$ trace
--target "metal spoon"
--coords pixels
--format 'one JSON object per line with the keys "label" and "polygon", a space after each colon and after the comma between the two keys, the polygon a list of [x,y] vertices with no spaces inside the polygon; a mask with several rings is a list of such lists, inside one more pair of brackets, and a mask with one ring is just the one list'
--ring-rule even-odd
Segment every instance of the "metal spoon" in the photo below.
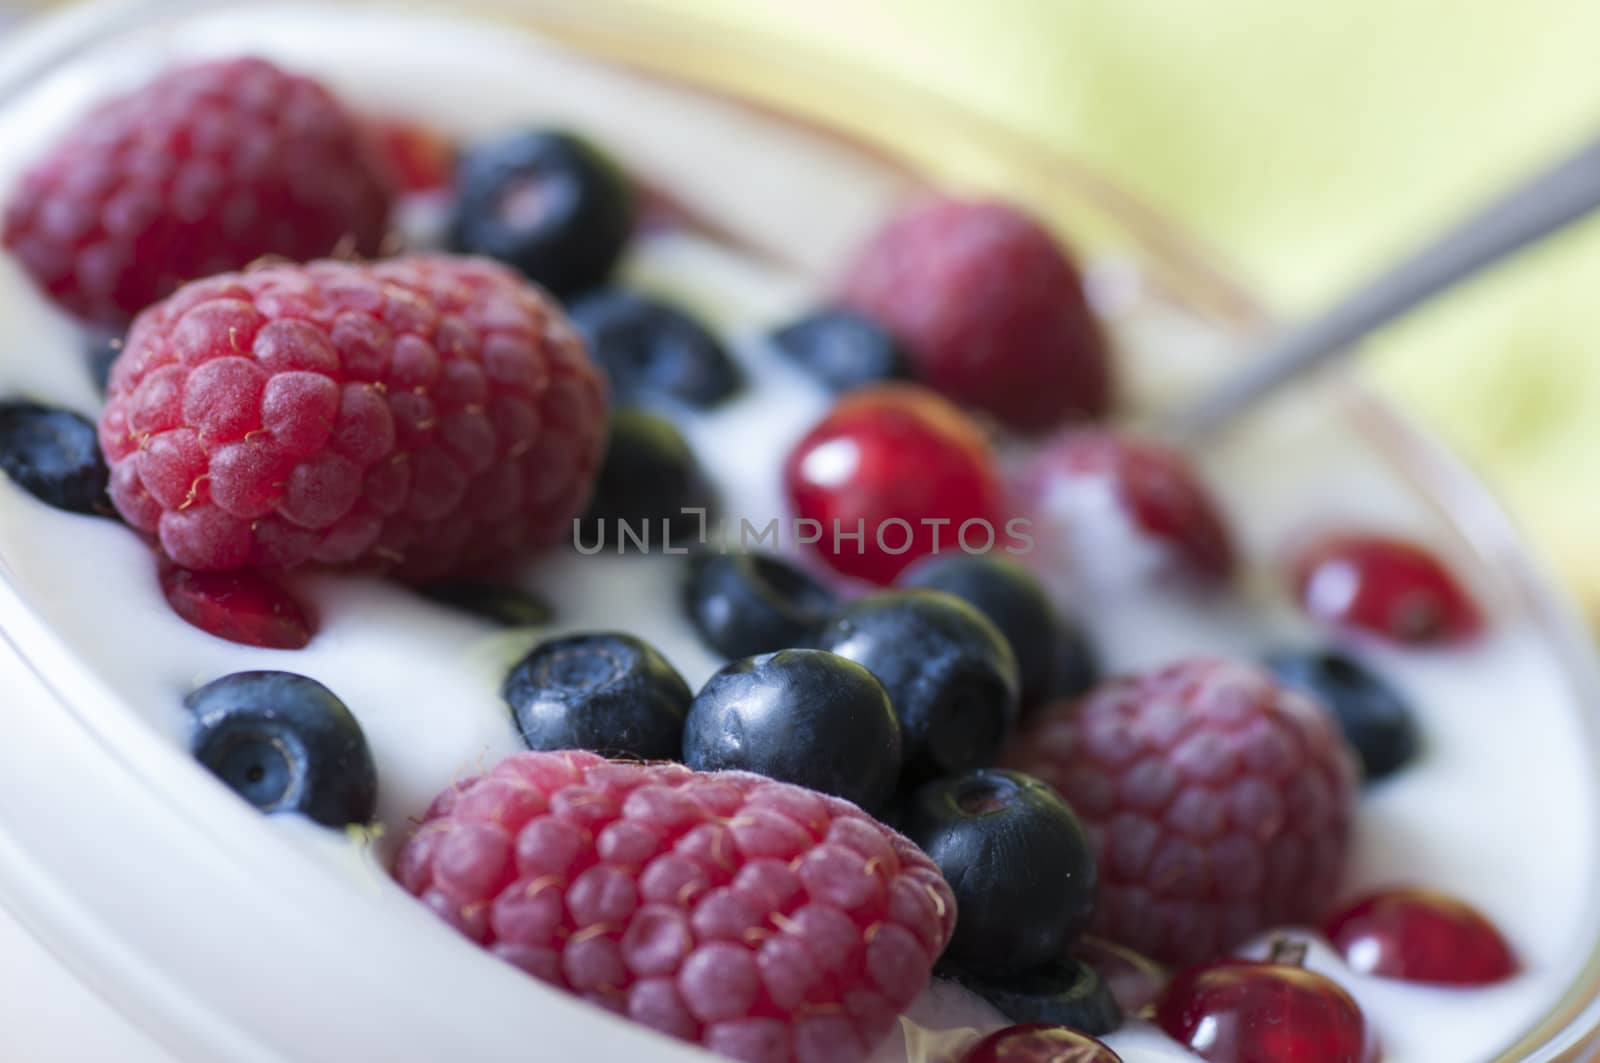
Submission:
{"label": "metal spoon", "polygon": [[1353,343],[1442,291],[1577,220],[1600,205],[1600,143],[1600,138],[1503,196],[1315,318],[1272,337],[1250,361],[1196,401],[1162,417],[1155,430],[1170,438],[1191,441],[1223,426],[1294,379],[1350,350]]}

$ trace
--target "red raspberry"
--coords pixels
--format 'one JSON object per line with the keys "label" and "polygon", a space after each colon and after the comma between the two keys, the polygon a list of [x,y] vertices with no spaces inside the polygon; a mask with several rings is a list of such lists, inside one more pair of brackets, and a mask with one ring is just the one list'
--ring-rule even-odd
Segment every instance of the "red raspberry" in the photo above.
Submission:
{"label": "red raspberry", "polygon": [[994,202],[937,199],[912,209],[890,221],[862,250],[843,282],[839,300],[877,318],[904,344],[920,378],[952,400],[988,412],[1015,430],[1034,434],[1069,420],[1099,417],[1110,409],[1112,393],[1111,367],[1106,342],[1087,304],[1078,271],[1051,234],[1035,220],[1013,206]]}
{"label": "red raspberry", "polygon": [[267,254],[303,261],[341,249],[376,254],[384,235],[392,196],[385,166],[355,122],[321,85],[257,59],[245,58],[181,67],[93,111],[45,158],[26,173],[5,212],[0,235],[40,286],[68,310],[86,320],[117,327],[186,281],[243,266]]}
{"label": "red raspberry", "polygon": [[[1165,568],[1171,558],[1192,573],[1210,579],[1226,579],[1236,560],[1228,528],[1210,492],[1185,454],[1152,440],[1099,429],[1068,431],[1042,447],[1020,468],[1011,488],[1043,534],[1039,562],[1047,567],[1099,573],[1098,578],[1113,580],[1127,571],[1109,554],[1134,544],[1118,542],[1131,523],[1136,538],[1154,543],[1157,553],[1146,558]],[[1052,553],[1054,546],[1091,555],[1059,557]]]}
{"label": "red raspberry", "polygon": [[1334,897],[1346,854],[1356,793],[1356,763],[1334,720],[1312,700],[1277,684],[1259,668],[1197,658],[1103,684],[1076,703],[1057,702],[1031,721],[1007,753],[1007,766],[1041,777],[1064,795],[1089,831],[1099,859],[1100,890],[1094,924],[1096,932],[1157,959],[1178,964],[1214,958],[1263,928],[1317,919]]}
{"label": "red raspberry", "polygon": [[276,265],[194,282],[138,317],[111,375],[99,436],[110,466],[112,499],[130,525],[156,535],[168,557],[188,569],[287,568],[307,562],[344,566],[375,565],[417,580],[436,579],[528,546],[554,544],[586,503],[605,439],[605,386],[574,331],[549,299],[509,270],[487,260],[431,255],[360,265],[327,261],[304,266]]}
{"label": "red raspberry", "polygon": [[865,1058],[922,990],[955,925],[954,896],[932,863],[910,843],[845,801],[743,772],[696,773],[680,765],[612,762],[585,752],[522,753],[441,794],[398,856],[394,872],[401,885],[467,937],[540,979],[654,1028],[734,1058],[765,1063],[847,1063]]}

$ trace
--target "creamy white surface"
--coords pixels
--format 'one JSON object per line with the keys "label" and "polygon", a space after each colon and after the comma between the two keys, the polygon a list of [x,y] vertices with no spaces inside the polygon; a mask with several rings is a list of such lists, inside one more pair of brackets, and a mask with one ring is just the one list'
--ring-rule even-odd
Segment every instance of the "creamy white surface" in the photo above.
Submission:
{"label": "creamy white surface", "polygon": [[[1504,986],[1456,993],[1358,978],[1320,949],[1311,960],[1356,994],[1393,1062],[1448,1063],[1488,1058],[1554,1001],[1595,935],[1595,756],[1552,652],[1542,646],[1493,571],[1476,586],[1495,618],[1492,635],[1463,651],[1415,653],[1362,647],[1365,657],[1413,698],[1429,746],[1420,764],[1363,796],[1348,889],[1405,880],[1437,885],[1481,906],[1513,942],[1527,971]],[[168,36],[150,35],[84,59],[0,119],[0,187],[94,95],[138,80],[179,54],[252,51],[322,75],[360,106],[413,114],[469,137],[530,120],[573,123],[728,227],[814,271],[827,266],[905,190],[903,183],[823,140],[786,134],[735,106],[690,100],[523,43],[502,31],[310,9],[292,14],[213,16]],[[302,652],[257,651],[208,638],[175,618],[160,596],[148,547],[119,525],[57,513],[0,481],[0,547],[37,607],[152,726],[182,741],[182,695],[215,676],[252,667],[290,669],[325,681],[361,719],[379,767],[382,821],[398,831],[441,787],[519,748],[497,688],[507,666],[546,632],[500,632],[387,584],[322,574],[295,581],[321,619],[318,637]],[[1066,606],[1089,625],[1114,670],[1134,669],[1199,652],[1249,656],[1309,636],[1272,577],[1280,552],[1306,530],[1349,521],[1412,533],[1456,550],[1434,513],[1380,464],[1372,450],[1309,403],[1289,404],[1207,455],[1205,464],[1257,572],[1232,599],[1140,584],[1075,588]],[[646,241],[628,269],[639,282],[689,300],[734,344],[756,387],[720,411],[684,423],[692,444],[722,490],[725,512],[761,523],[783,513],[777,473],[783,452],[826,407],[826,397],[760,343],[760,334],[814,298],[806,273],[767,266],[676,235]],[[558,609],[558,630],[620,627],[654,642],[696,686],[721,663],[698,644],[676,605],[679,559],[608,557],[545,560],[524,574]],[[10,260],[0,258],[0,395],[27,394],[94,413],[96,401],[83,373],[77,331],[38,299]],[[1202,325],[1136,301],[1113,314],[1138,396],[1150,397],[1212,371],[1226,340]],[[1136,1023],[1109,1040],[1129,1063],[1193,1058]],[[934,1025],[993,1017],[959,995],[924,998],[914,1017]],[[343,860],[341,841],[287,825],[310,839]],[[404,964],[405,936],[397,934],[395,963]],[[900,1058],[894,1042],[878,1058]]]}

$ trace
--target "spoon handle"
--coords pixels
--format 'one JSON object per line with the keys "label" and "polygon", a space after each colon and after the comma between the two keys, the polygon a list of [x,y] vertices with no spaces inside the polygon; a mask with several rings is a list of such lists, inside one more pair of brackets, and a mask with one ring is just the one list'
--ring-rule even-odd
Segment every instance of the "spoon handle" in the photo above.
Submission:
{"label": "spoon handle", "polygon": [[1163,417],[1162,433],[1177,439],[1192,439],[1216,429],[1301,374],[1349,350],[1355,342],[1434,295],[1600,207],[1600,143],[1599,139],[1508,193],[1320,315],[1271,339],[1246,365],[1226,377],[1202,398]]}

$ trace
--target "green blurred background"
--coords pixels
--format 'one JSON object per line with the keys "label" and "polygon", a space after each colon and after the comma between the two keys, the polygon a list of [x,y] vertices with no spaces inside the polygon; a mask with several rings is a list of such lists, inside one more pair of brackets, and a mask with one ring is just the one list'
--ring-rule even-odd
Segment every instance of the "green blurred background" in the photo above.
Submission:
{"label": "green blurred background", "polygon": [[[1584,0],[821,0],[658,0],[667,4],[797,39],[954,97],[986,115],[1076,154],[1172,215],[1208,243],[1278,310],[1308,312],[1499,188],[1600,130],[1600,1]],[[1379,385],[1427,419],[1488,476],[1549,559],[1574,582],[1600,620],[1600,493],[1591,485],[1600,469],[1600,221],[1592,221],[1396,327],[1370,346],[1365,361]]]}

